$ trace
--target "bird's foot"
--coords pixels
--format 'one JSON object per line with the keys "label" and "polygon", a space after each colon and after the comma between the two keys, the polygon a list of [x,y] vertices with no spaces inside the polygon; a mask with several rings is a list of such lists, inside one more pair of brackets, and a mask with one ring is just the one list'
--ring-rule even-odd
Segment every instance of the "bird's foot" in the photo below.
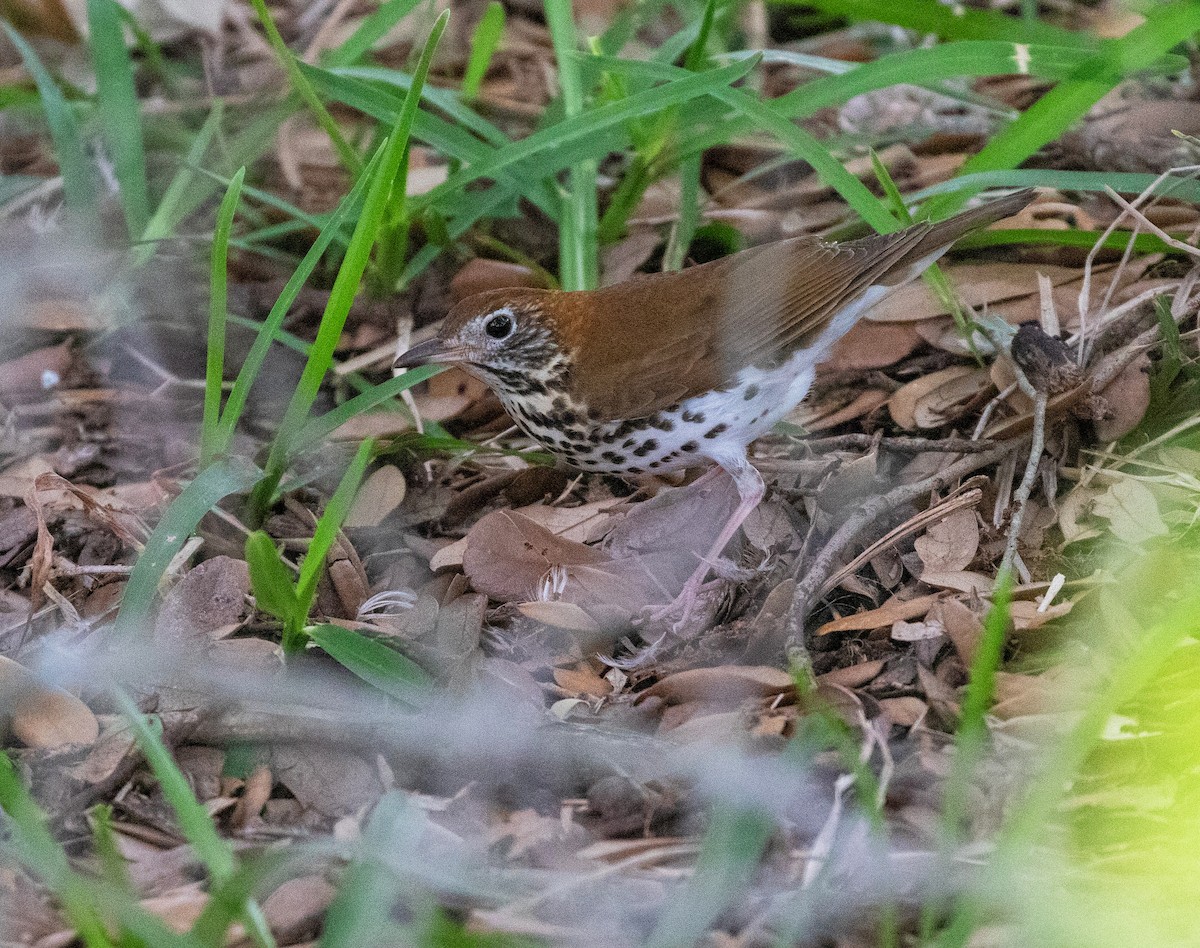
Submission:
{"label": "bird's foot", "polygon": [[703,582],[708,570],[707,565],[703,571],[696,571],[673,601],[663,606],[650,608],[646,616],[646,626],[669,623],[669,631],[677,634],[684,631],[700,603],[711,595],[718,594],[727,582],[722,578],[709,583]]}

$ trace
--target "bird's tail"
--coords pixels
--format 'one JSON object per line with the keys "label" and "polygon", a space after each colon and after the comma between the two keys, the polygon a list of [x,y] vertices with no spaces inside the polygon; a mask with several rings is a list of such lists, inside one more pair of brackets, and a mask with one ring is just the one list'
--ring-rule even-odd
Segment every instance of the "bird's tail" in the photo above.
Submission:
{"label": "bird's tail", "polygon": [[1016,214],[1029,204],[1036,195],[1035,189],[1027,188],[988,202],[947,219],[928,225],[913,225],[928,227],[922,237],[897,261],[896,270],[902,270],[924,260],[926,266],[947,250],[958,240],[969,233]]}

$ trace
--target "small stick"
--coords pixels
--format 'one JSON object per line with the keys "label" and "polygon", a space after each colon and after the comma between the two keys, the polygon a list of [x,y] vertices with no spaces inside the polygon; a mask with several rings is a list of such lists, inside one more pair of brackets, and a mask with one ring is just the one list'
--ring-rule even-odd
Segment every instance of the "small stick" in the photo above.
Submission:
{"label": "small stick", "polygon": [[802,665],[808,664],[804,635],[804,624],[825,581],[837,568],[837,560],[865,529],[886,513],[944,487],[960,478],[986,467],[1003,457],[1022,442],[1024,438],[1000,443],[989,450],[964,457],[923,480],[898,486],[883,494],[865,499],[857,510],[833,534],[798,581],[785,619],[786,651],[793,662]]}

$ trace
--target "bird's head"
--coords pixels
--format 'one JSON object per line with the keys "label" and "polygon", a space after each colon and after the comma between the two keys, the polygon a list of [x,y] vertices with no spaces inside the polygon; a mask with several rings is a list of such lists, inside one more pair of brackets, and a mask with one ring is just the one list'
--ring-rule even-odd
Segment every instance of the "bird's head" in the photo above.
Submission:
{"label": "bird's head", "polygon": [[553,311],[554,291],[529,289],[506,289],[476,294],[457,304],[446,317],[437,336],[413,347],[401,354],[394,364],[398,368],[409,368],[430,363],[458,364],[490,385],[500,394],[518,394],[523,380],[531,379],[562,362]]}

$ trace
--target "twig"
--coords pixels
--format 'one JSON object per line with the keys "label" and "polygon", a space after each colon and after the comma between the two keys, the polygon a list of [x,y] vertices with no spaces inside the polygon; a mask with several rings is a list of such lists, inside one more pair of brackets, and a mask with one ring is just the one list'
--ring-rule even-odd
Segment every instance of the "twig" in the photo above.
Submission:
{"label": "twig", "polygon": [[801,443],[812,453],[817,453],[851,449],[870,449],[876,445],[900,453],[927,453],[964,454],[985,452],[994,447],[994,442],[952,437],[939,439],[899,436],[878,438],[864,434],[848,434],[818,439],[806,439]]}
{"label": "twig", "polygon": [[1000,443],[989,450],[962,458],[923,480],[898,486],[883,494],[865,499],[855,513],[850,516],[829,539],[798,581],[785,621],[786,649],[791,659],[801,664],[808,662],[804,641],[804,624],[825,581],[837,568],[837,560],[862,532],[886,513],[944,487],[960,478],[986,467],[1000,459],[1022,442],[1023,438]]}
{"label": "twig", "polygon": [[1015,367],[1023,390],[1034,399],[1034,421],[1029,456],[1022,480],[1014,496],[1015,509],[1010,519],[1008,539],[997,576],[1002,578],[1010,571],[1017,553],[1017,543],[1028,501],[1031,495],[1044,447],[1044,437],[1047,397],[1045,392],[1035,390],[1019,367]]}

